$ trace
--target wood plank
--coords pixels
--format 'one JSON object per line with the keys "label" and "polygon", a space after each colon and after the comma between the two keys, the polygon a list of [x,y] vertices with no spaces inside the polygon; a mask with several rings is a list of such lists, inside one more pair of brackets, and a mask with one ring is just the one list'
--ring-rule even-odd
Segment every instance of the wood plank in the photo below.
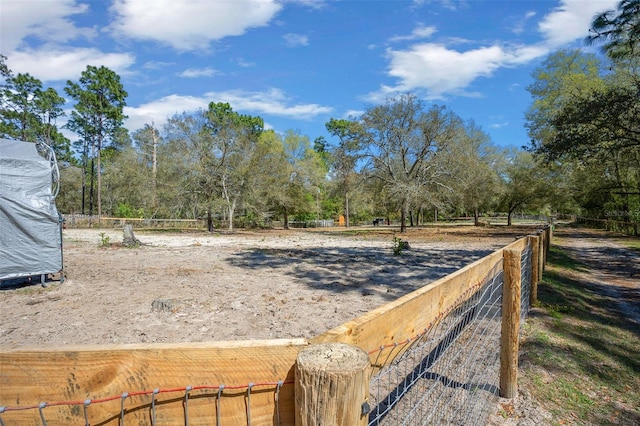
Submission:
{"label": "wood plank", "polygon": [[[42,402],[76,401],[93,400],[114,396],[119,397],[110,402],[92,403],[87,408],[88,419],[91,425],[119,425],[121,412],[121,394],[161,389],[157,395],[136,395],[125,398],[125,423],[139,425],[152,425],[152,413],[155,412],[155,424],[184,424],[187,413],[190,425],[216,425],[217,407],[222,424],[247,424],[247,404],[250,400],[251,424],[276,424],[275,385],[266,383],[289,382],[281,388],[279,395],[280,425],[294,424],[294,366],[298,352],[309,344],[302,338],[270,341],[127,345],[101,345],[47,348],[38,347],[4,348],[0,351],[0,406],[10,407],[0,415],[5,424],[43,424],[38,410],[10,411],[11,407],[38,405]],[[84,405],[49,406],[42,410],[48,425],[84,424]],[[218,389],[195,389],[190,391],[186,411],[184,387],[206,385],[217,387],[222,384],[226,385],[218,406],[217,401]],[[249,383],[255,383],[249,396],[247,390]],[[179,389],[173,392],[163,392],[172,389]]]}

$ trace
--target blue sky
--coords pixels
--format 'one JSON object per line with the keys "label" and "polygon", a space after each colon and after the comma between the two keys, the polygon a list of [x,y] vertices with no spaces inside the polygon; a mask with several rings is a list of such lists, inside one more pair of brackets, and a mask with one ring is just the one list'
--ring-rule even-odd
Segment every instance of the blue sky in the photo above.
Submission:
{"label": "blue sky", "polygon": [[581,47],[595,13],[615,8],[617,0],[540,0],[536,1],[408,0],[367,1],[285,0],[0,0],[0,49],[13,73],[29,73],[64,96],[63,88],[67,80],[77,81],[87,65],[105,66],[118,73],[128,94],[125,126],[132,131],[152,122],[160,127],[170,115],[207,107],[209,102],[229,102],[236,112],[262,116],[267,127],[280,132],[293,129],[313,139],[321,135],[333,142],[324,125],[331,118],[357,117],[367,108],[409,91],[428,104],[445,105],[464,119],[472,119],[488,133],[496,145],[519,147],[528,144],[523,116],[532,101],[526,87],[532,83],[531,73],[550,53],[562,48]]}

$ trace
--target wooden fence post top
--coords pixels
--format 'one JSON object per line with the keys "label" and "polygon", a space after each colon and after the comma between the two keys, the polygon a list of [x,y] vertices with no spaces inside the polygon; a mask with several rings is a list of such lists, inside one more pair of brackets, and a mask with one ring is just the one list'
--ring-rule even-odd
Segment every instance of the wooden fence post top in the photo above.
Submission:
{"label": "wooden fence post top", "polygon": [[328,342],[309,346],[299,352],[295,369],[295,426],[366,426],[368,418],[369,377],[371,368],[368,354],[358,347],[344,343],[336,342]]}
{"label": "wooden fence post top", "polygon": [[369,364],[369,357],[363,350],[355,346],[349,344],[337,342],[328,342],[309,346],[299,352],[297,360],[298,365],[308,370],[337,371],[360,369]]}

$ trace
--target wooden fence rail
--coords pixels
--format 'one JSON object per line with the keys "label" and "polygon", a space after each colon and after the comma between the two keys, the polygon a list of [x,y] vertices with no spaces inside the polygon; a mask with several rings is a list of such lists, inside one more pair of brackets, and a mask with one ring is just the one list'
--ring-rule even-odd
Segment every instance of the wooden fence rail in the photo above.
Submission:
{"label": "wooden fence rail", "polygon": [[[0,424],[13,425],[44,424],[48,426],[77,424],[106,425],[216,424],[233,425],[293,425],[296,418],[309,418],[308,413],[296,413],[296,400],[314,401],[315,406],[322,406],[323,401],[294,394],[296,361],[301,351],[309,346],[330,343],[345,343],[359,348],[368,356],[373,371],[385,367],[383,356],[373,355],[374,350],[410,339],[466,299],[491,271],[502,270],[505,253],[520,252],[529,245],[535,257],[530,264],[539,271],[531,271],[535,283],[539,279],[551,236],[551,229],[547,227],[534,238],[525,237],[451,274],[310,340],[300,339],[176,344],[112,345],[42,347],[0,347]],[[335,409],[340,413],[364,411],[362,400],[348,401],[344,404],[356,404],[351,410]],[[350,375],[360,380],[352,389],[360,389],[362,385],[362,372]],[[314,391],[313,387],[303,387],[304,392]],[[515,355],[511,352],[507,357],[513,361]]]}
{"label": "wooden fence rail", "polygon": [[576,222],[587,226],[625,234],[631,236],[640,236],[640,223],[636,222],[605,219],[596,219],[580,217],[576,217]]}

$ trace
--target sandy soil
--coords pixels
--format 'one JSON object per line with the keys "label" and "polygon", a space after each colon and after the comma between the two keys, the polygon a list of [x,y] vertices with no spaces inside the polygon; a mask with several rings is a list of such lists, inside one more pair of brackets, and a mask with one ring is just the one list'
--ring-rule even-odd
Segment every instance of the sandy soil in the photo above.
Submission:
{"label": "sandy soil", "polygon": [[69,229],[64,230],[64,262],[67,278],[64,284],[54,281],[46,288],[36,285],[18,287],[0,286],[0,301],[4,315],[0,316],[0,345],[7,347],[35,344],[111,344],[153,342],[186,342],[300,337],[313,337],[458,269],[525,234],[532,229],[458,227],[414,229],[402,237],[411,247],[398,256],[392,255],[394,229],[377,228],[373,231],[272,231],[221,233],[149,233],[137,231],[135,236],[145,244],[136,248],[122,247],[123,230]]}

